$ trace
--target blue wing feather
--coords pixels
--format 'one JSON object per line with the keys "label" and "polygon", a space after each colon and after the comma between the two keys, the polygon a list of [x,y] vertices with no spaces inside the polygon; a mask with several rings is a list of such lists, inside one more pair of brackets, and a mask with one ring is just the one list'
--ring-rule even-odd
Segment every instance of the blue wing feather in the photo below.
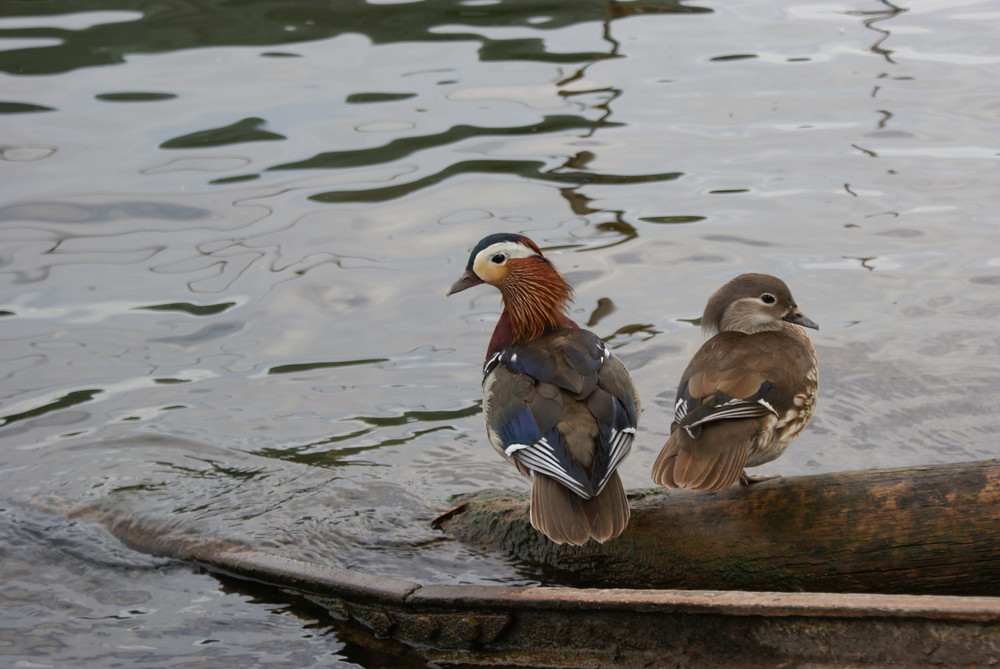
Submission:
{"label": "blue wing feather", "polygon": [[[637,402],[627,374],[615,358],[614,363],[623,373],[630,387],[627,393],[620,392],[621,378],[614,379],[616,394],[603,381],[601,375],[608,373],[605,363],[614,356],[597,336],[585,330],[572,330],[541,345],[512,345],[498,352],[484,365],[484,383],[499,366],[514,375],[524,375],[534,380],[534,384],[526,385],[525,397],[506,397],[506,406],[495,407],[487,418],[500,440],[504,454],[531,470],[548,475],[584,498],[595,496],[601,491],[620,463],[629,453],[635,434],[638,412]],[[542,414],[537,416],[526,399],[540,383],[552,384],[587,404],[597,421],[600,438],[594,463],[589,473],[573,458],[555,426],[561,416],[552,416],[554,404],[542,404],[536,397],[535,409]]]}
{"label": "blue wing feather", "polygon": [[538,426],[532,413],[529,408],[525,407],[511,419],[496,428],[498,434],[504,444],[508,447],[512,445],[531,444],[541,439],[543,435]]}

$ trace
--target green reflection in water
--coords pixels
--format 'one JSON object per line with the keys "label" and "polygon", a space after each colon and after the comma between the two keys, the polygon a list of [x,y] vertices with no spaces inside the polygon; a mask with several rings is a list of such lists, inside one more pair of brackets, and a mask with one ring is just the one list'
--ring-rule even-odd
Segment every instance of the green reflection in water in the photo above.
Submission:
{"label": "green reflection in water", "polygon": [[759,57],[755,54],[732,54],[730,55],[725,55],[711,58],[710,62],[724,62],[741,60],[754,59]]}
{"label": "green reflection in water", "polygon": [[[269,473],[265,467],[240,467],[206,458],[192,457],[188,461],[195,463],[190,465],[175,461],[156,461],[156,464],[183,478],[231,482],[237,485],[254,480],[266,479]],[[215,498],[203,502],[201,497],[196,504],[183,504],[173,509],[173,513],[195,513],[214,509],[219,499]],[[128,491],[129,487],[119,487],[116,492]]]}
{"label": "green reflection in water", "polygon": [[[409,410],[398,416],[357,416],[344,420],[363,423],[365,427],[303,445],[280,448],[263,448],[253,451],[254,455],[315,466],[332,467],[347,464],[346,460],[367,451],[409,443],[429,434],[444,430],[456,430],[452,424],[437,425],[415,430],[403,436],[394,436],[361,446],[356,445],[328,447],[339,444],[353,444],[358,440],[381,429],[415,423],[452,422],[481,414],[481,402],[477,401],[469,406],[454,410]],[[349,465],[372,464],[355,460],[350,460]]]}
{"label": "green reflection in water", "polygon": [[158,147],[164,149],[197,148],[212,147],[249,142],[283,140],[287,138],[283,135],[260,129],[266,122],[263,118],[247,118],[227,126],[199,131],[165,141]]}
{"label": "green reflection in water", "polygon": [[188,314],[198,316],[205,316],[217,314],[223,312],[236,305],[236,302],[227,302],[209,305],[199,305],[181,302],[135,307],[134,310],[164,311],[188,313]]}
{"label": "green reflection in water", "polygon": [[256,180],[260,178],[260,175],[256,174],[246,174],[244,175],[238,175],[230,177],[225,177],[208,181],[209,184],[214,185],[229,184],[250,181]]}
{"label": "green reflection in water", "polygon": [[27,103],[0,101],[0,114],[12,114],[54,111],[54,108],[41,105]]}
{"label": "green reflection in water", "polygon": [[375,364],[389,362],[389,358],[372,358],[370,359],[364,359],[340,361],[307,363],[282,365],[269,368],[267,372],[268,375],[286,374],[313,371],[313,370],[361,365]]}
{"label": "green reflection in water", "polygon": [[597,300],[597,305],[586,322],[586,327],[591,328],[599,324],[601,320],[616,311],[616,306],[610,298],[602,297]]}
{"label": "green reflection in water", "polygon": [[706,220],[706,216],[690,215],[676,215],[672,216],[642,217],[639,219],[645,222],[663,224],[678,224],[698,222]]}
{"label": "green reflection in water", "polygon": [[620,185],[674,180],[684,175],[680,172],[640,175],[608,175],[586,172],[543,171],[545,163],[540,161],[496,160],[471,160],[453,164],[436,173],[408,183],[366,190],[334,191],[312,195],[309,199],[320,202],[377,202],[391,200],[437,184],[457,175],[471,173],[516,175],[524,178],[556,183]]}
{"label": "green reflection in water", "polygon": [[[450,145],[469,138],[489,136],[511,136],[532,135],[579,130],[592,130],[595,125],[594,121],[575,115],[547,115],[540,122],[522,126],[506,127],[488,127],[468,125],[458,125],[438,134],[398,138],[378,147],[355,150],[324,152],[306,160],[272,166],[269,170],[317,169],[345,168],[367,166],[395,161],[425,149]],[[607,123],[601,127],[615,127],[623,124]]]}
{"label": "green reflection in water", "polygon": [[480,414],[480,401],[469,406],[454,410],[409,410],[398,416],[360,416],[352,419],[378,427],[396,426],[414,422],[427,422],[448,421],[466,418]]}
{"label": "green reflection in water", "polygon": [[[477,31],[518,28],[544,32],[586,22],[604,23],[623,16],[638,14],[707,13],[712,9],[684,5],[678,0],[647,0],[643,2],[614,2],[607,0],[507,0],[493,5],[469,6],[462,0],[433,0],[396,4],[369,4],[361,0],[312,1],[308,0],[58,0],[0,3],[0,17],[40,17],[100,11],[113,12],[110,22],[77,29],[39,26],[0,30],[0,36],[58,40],[57,44],[16,49],[0,53],[0,71],[19,75],[54,74],[85,67],[124,63],[129,54],[157,53],[235,45],[268,47],[321,40],[344,34],[362,34],[374,43],[479,41],[481,60],[526,60],[563,63],[581,62],[610,57],[600,52],[550,53],[543,39],[522,37],[499,39],[482,35]],[[142,17],[122,22],[122,12],[136,12]]]}
{"label": "green reflection in water", "polygon": [[[353,446],[333,449],[315,450],[317,446],[333,442],[323,441],[305,446],[285,449],[267,448],[254,451],[254,455],[319,467],[334,467],[346,465],[355,466],[363,465],[380,466],[388,466],[371,461],[363,461],[354,458],[363,453],[389,446],[399,446],[416,440],[426,435],[443,430],[454,430],[449,426],[440,426],[421,430],[417,430],[405,437],[387,439],[365,446]],[[364,430],[353,432],[336,441],[358,438],[373,432],[376,428],[369,428]]]}
{"label": "green reflection in water", "polygon": [[374,103],[401,100],[416,97],[417,93],[386,93],[372,92],[370,93],[357,93],[348,95],[345,101],[352,104],[367,103]]}
{"label": "green reflection in water", "polygon": [[95,396],[103,392],[101,389],[87,389],[71,392],[66,394],[54,401],[27,411],[2,417],[0,417],[0,427],[16,422],[40,416],[55,411],[63,409],[90,401]]}
{"label": "green reflection in water", "polygon": [[118,93],[104,93],[95,95],[95,99],[112,102],[144,102],[168,100],[176,98],[177,94],[168,93],[146,92],[120,92]]}
{"label": "green reflection in water", "polygon": [[634,340],[645,341],[653,338],[662,332],[651,324],[630,324],[621,327],[608,336],[602,339],[613,348],[619,348]]}

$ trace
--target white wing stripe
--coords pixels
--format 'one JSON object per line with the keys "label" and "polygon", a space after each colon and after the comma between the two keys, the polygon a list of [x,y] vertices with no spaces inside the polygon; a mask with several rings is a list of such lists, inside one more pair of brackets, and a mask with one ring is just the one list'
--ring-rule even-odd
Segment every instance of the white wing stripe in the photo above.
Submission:
{"label": "white wing stripe", "polygon": [[572,477],[559,462],[555,454],[555,448],[544,438],[533,444],[528,446],[521,444],[510,445],[505,451],[509,456],[514,457],[515,452],[518,461],[532,470],[552,477],[585,499],[590,499],[589,495],[584,484]]}
{"label": "white wing stripe", "polygon": [[687,404],[683,398],[678,398],[675,403],[674,412],[674,420],[679,423],[684,417],[687,413]]}
{"label": "white wing stripe", "polygon": [[624,458],[629,454],[636,430],[633,426],[620,431],[612,430],[612,434],[609,446],[609,465],[605,474],[598,483],[597,488],[597,495],[601,492],[613,473]]}
{"label": "white wing stripe", "polygon": [[570,476],[561,468],[554,468],[546,462],[534,459],[536,454],[529,451],[524,451],[519,457],[520,461],[531,469],[539,473],[550,476],[569,488],[578,495],[586,499],[590,498],[585,489],[581,484]]}
{"label": "white wing stripe", "polygon": [[530,448],[530,445],[515,443],[507,446],[504,452],[508,457],[512,457],[514,453],[521,450]]}

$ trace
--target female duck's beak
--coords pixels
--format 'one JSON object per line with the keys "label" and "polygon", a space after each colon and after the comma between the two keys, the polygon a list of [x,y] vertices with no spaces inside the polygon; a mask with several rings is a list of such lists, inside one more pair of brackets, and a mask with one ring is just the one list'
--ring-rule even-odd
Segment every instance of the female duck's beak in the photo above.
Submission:
{"label": "female duck's beak", "polygon": [[446,293],[446,297],[453,294],[483,283],[483,280],[478,277],[472,270],[467,269],[459,279],[450,287]]}
{"label": "female duck's beak", "polygon": [[813,321],[796,309],[796,310],[791,311],[782,318],[782,320],[802,326],[814,329],[819,330],[819,326]]}

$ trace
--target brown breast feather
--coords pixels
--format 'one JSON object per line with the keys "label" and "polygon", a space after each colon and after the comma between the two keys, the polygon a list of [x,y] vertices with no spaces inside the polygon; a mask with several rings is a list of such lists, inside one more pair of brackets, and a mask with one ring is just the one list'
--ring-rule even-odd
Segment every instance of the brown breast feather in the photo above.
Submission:
{"label": "brown breast feather", "polygon": [[793,405],[793,400],[811,365],[811,355],[802,342],[786,333],[769,331],[749,335],[737,332],[727,332],[717,335],[703,345],[693,358],[684,374],[681,385],[687,380],[689,393],[696,398],[707,398],[720,391],[731,397],[746,398],[755,395],[763,382],[768,381],[773,385],[765,400],[781,415]]}
{"label": "brown breast feather", "polygon": [[[708,400],[720,392],[735,398],[753,397],[765,381],[773,385],[765,399],[781,417],[793,406],[795,394],[801,390],[814,359],[807,342],[781,331],[769,331],[750,335],[731,331],[718,334],[702,346],[692,359],[682,378],[680,388],[686,381],[691,397]],[[673,423],[670,437],[654,467],[654,480],[662,484],[709,490],[729,487],[739,476],[756,439],[768,438],[760,432],[770,430],[778,419],[769,414],[765,417],[720,421],[709,424],[697,440]]]}

